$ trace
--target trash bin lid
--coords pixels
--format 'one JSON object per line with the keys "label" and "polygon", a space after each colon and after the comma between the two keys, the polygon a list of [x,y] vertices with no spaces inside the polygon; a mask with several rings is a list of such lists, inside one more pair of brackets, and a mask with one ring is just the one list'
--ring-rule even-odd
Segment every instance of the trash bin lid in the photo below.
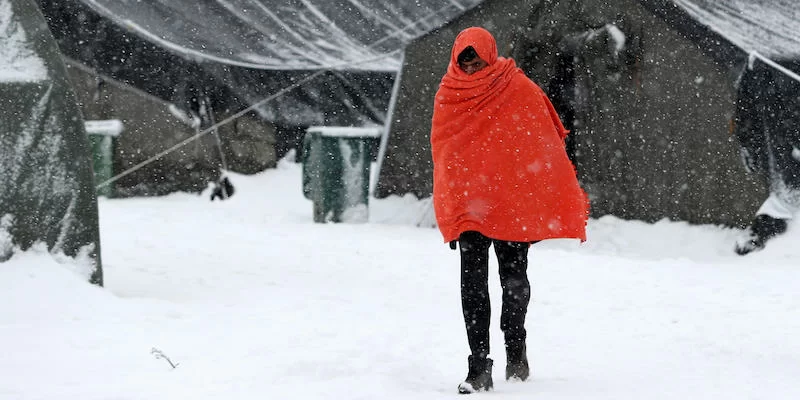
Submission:
{"label": "trash bin lid", "polygon": [[84,122],[86,133],[91,135],[114,136],[119,136],[123,130],[124,127],[122,121],[118,119],[112,119],[108,120],[88,120]]}
{"label": "trash bin lid", "polygon": [[307,129],[307,133],[319,133],[323,136],[328,137],[347,137],[358,138],[362,137],[375,138],[381,137],[384,128],[380,126],[372,127],[348,127],[338,126],[334,127],[328,126],[312,126]]}

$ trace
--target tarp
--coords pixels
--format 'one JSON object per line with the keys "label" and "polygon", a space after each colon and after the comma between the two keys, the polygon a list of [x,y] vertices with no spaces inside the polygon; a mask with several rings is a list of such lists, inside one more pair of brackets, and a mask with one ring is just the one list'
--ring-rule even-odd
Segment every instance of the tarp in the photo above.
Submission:
{"label": "tarp", "polygon": [[31,0],[0,0],[0,260],[9,256],[15,247],[24,250],[43,242],[51,253],[82,257],[87,263],[86,277],[95,283],[102,284],[97,206],[87,139],[81,115],[56,45],[36,4]]}
{"label": "tarp", "polygon": [[696,20],[721,35],[746,52],[756,51],[768,57],[781,59],[800,58],[800,3],[796,0],[671,0]]}
{"label": "tarp", "polygon": [[444,24],[483,0],[426,0],[404,1],[369,0],[158,0],[146,1],[124,0],[80,0],[98,12],[159,46],[190,57],[230,65],[261,69],[284,70],[335,69],[395,70],[400,67],[400,58],[396,51],[412,40]]}
{"label": "tarp", "polygon": [[157,0],[149,1],[105,0],[38,0],[63,54],[103,74],[185,108],[190,86],[211,94],[216,111],[237,111],[271,96],[320,69],[335,68],[257,108],[261,117],[280,126],[341,125],[350,126],[382,125],[385,119],[394,78],[404,44],[447,22],[477,4],[481,0],[420,0],[416,1],[342,0]]}

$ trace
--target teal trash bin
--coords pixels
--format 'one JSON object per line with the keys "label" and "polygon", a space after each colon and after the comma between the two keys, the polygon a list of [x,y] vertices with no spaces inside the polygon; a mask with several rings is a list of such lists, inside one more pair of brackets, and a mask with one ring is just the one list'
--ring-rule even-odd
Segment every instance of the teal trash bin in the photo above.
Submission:
{"label": "teal trash bin", "polygon": [[302,153],[303,167],[303,195],[313,201],[313,221],[319,223],[333,222],[362,223],[368,221],[368,203],[371,165],[382,132],[382,128],[326,127],[310,127],[305,134]]}
{"label": "teal trash bin", "polygon": [[[85,122],[85,127],[88,137],[92,154],[92,163],[94,174],[94,181],[96,186],[101,184],[111,179],[114,175],[113,162],[114,164],[114,152],[116,139],[123,130],[123,123],[119,120],[91,120]],[[96,188],[97,196],[114,197],[114,186],[112,182]]]}

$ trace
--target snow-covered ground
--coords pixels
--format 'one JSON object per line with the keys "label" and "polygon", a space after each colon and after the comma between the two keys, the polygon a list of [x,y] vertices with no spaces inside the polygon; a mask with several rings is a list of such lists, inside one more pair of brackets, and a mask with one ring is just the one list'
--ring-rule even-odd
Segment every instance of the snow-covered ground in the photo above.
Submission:
{"label": "snow-covered ground", "polygon": [[[313,224],[311,202],[302,197],[300,165],[284,161],[277,168],[255,176],[232,176],[238,193],[226,202],[209,202],[207,197],[179,194],[158,198],[99,201],[106,288],[90,286],[68,264],[58,263],[42,252],[28,251],[0,265],[0,400],[286,399],[456,399],[456,387],[466,374],[467,345],[460,313],[458,255],[442,243],[437,229],[417,226],[426,205],[412,198],[371,199],[369,224]],[[533,380],[521,384],[503,381],[504,356],[499,328],[499,284],[495,273],[491,281],[495,309],[492,331],[495,391],[471,396],[500,399],[770,399],[800,399],[800,234],[796,228],[769,243],[765,251],[740,258],[731,251],[738,230],[669,222],[649,224],[606,217],[589,221],[589,242],[557,241],[534,245],[529,256],[533,298],[527,323]],[[157,358],[154,349],[170,359]]]}

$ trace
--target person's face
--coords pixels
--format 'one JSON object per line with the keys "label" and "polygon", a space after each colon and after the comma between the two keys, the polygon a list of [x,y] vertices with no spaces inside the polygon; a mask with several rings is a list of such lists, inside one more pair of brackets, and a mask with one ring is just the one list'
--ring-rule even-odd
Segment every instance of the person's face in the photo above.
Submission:
{"label": "person's face", "polygon": [[459,63],[459,66],[466,74],[471,75],[487,67],[488,63],[479,57],[478,57],[470,61],[467,61]]}

